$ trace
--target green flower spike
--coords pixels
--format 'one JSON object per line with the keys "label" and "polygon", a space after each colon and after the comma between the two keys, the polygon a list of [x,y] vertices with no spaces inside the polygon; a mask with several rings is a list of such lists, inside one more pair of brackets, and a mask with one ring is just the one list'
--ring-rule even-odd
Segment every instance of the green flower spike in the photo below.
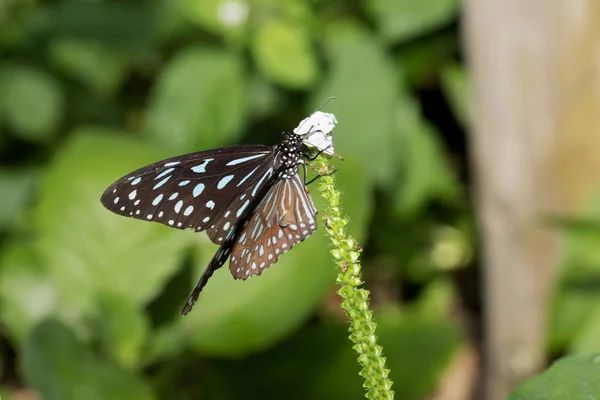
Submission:
{"label": "green flower spike", "polygon": [[326,233],[330,238],[333,248],[331,252],[337,264],[339,271],[336,282],[341,286],[337,293],[343,298],[341,305],[350,320],[350,339],[354,344],[353,348],[358,354],[358,361],[362,368],[359,374],[364,380],[363,386],[367,389],[365,397],[373,400],[394,399],[394,392],[391,388],[393,383],[389,378],[389,370],[386,366],[386,359],[383,355],[383,348],[378,344],[373,313],[369,308],[369,291],[361,287],[363,283],[361,278],[360,253],[362,249],[354,239],[346,233],[348,218],[343,216],[341,206],[341,193],[335,186],[335,179],[332,168],[324,155],[320,155],[314,162],[314,166],[319,174],[331,174],[320,177],[318,188],[322,197],[328,203],[324,218]]}

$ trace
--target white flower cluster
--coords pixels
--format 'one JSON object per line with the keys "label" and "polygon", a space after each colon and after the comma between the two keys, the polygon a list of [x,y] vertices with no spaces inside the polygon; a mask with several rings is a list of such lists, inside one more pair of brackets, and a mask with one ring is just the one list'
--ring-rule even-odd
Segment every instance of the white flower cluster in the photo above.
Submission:
{"label": "white flower cluster", "polygon": [[316,111],[308,117],[301,121],[299,125],[295,128],[293,132],[298,135],[306,136],[303,142],[307,146],[312,147],[329,155],[335,155],[333,146],[331,133],[337,121],[334,115],[330,113],[325,113],[320,111]]}

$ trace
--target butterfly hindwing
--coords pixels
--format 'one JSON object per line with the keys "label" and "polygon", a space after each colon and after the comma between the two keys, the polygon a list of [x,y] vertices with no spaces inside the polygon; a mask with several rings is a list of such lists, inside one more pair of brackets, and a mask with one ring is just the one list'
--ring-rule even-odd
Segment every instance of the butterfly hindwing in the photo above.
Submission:
{"label": "butterfly hindwing", "polygon": [[115,182],[102,195],[101,201],[105,207],[118,214],[144,220],[157,222],[179,229],[193,228],[197,231],[206,230],[212,241],[220,244],[235,225],[237,216],[244,212],[243,208],[248,206],[247,202],[267,184],[273,172],[273,154],[271,146],[256,146],[244,145],[194,153],[161,161],[136,170]]}
{"label": "butterfly hindwing", "polygon": [[281,255],[312,234],[317,228],[316,216],[317,211],[311,198],[299,174],[296,172],[292,177],[278,181],[271,187],[250,215],[246,225],[238,235],[231,254],[230,269],[233,276],[237,279],[246,279],[251,276],[260,274],[272,264],[276,262]]}

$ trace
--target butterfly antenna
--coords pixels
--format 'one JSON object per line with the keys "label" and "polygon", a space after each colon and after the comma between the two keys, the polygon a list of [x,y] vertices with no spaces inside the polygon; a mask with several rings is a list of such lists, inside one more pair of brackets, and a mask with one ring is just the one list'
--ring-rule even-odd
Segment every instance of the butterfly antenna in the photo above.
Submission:
{"label": "butterfly antenna", "polygon": [[331,96],[322,103],[311,115],[318,111],[322,108],[330,101],[336,99],[336,97],[335,96]]}
{"label": "butterfly antenna", "polygon": [[[330,101],[337,98],[334,96],[332,96],[327,99],[314,111],[310,114],[311,116],[321,109],[322,108]],[[302,127],[306,121],[305,121],[301,123],[297,128],[298,129]],[[310,130],[309,128],[309,132],[313,129],[311,128]]]}

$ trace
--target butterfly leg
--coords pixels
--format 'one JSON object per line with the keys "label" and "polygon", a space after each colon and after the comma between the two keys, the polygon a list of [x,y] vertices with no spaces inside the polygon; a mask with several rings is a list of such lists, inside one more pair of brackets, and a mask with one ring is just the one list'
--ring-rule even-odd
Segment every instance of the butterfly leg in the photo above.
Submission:
{"label": "butterfly leg", "polygon": [[231,252],[232,243],[225,242],[217,252],[204,272],[193,290],[186,303],[180,315],[185,316],[190,312],[198,299],[200,293],[214,272],[224,264]]}
{"label": "butterfly leg", "polygon": [[[310,181],[306,182],[306,170],[305,171],[305,185],[308,185],[314,182],[315,181],[319,178],[326,176],[332,175],[336,173],[338,169],[338,168],[334,166],[332,170],[330,172],[322,174],[319,174],[312,179]],[[306,168],[306,166],[304,166],[305,170]]]}
{"label": "butterfly leg", "polygon": [[319,178],[325,176],[332,175],[336,173],[338,168],[334,166],[332,170],[332,171],[323,174],[319,174],[308,182],[306,181],[307,173],[307,168],[306,163],[302,162],[301,164],[304,172],[303,181],[306,186],[315,181]]}
{"label": "butterfly leg", "polygon": [[323,149],[319,150],[315,156],[311,157],[306,154],[303,156],[309,161],[313,161],[320,155],[327,150],[332,148],[332,145],[329,145],[329,146]]}

